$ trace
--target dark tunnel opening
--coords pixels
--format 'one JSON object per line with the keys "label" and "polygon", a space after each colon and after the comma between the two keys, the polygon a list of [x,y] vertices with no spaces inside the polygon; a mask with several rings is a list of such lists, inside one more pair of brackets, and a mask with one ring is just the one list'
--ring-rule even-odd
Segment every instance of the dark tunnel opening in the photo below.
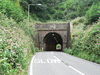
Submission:
{"label": "dark tunnel opening", "polygon": [[51,32],[49,33],[45,36],[43,41],[44,43],[44,50],[47,51],[62,51],[63,49],[63,42],[62,38],[59,34],[54,32]]}

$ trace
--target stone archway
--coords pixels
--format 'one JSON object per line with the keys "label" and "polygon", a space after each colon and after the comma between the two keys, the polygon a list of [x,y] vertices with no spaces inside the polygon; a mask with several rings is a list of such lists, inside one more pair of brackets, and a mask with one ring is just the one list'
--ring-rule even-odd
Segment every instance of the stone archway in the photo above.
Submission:
{"label": "stone archway", "polygon": [[[48,32],[50,33],[46,34],[43,40],[44,46],[44,50],[47,51],[62,51],[63,49],[63,41],[61,35],[55,32]],[[57,47],[58,44],[58,49]],[[61,46],[61,47],[60,48],[60,46]]]}
{"label": "stone archway", "polygon": [[[40,50],[44,50],[48,51],[46,50],[51,51],[51,50],[54,51],[62,51],[66,48],[72,47],[71,46],[71,38],[70,34],[71,36],[70,29],[70,23],[49,23],[43,24],[39,23],[35,25],[35,27],[37,31],[37,36],[35,42],[35,46],[39,48]],[[54,39],[54,35],[55,37],[57,40],[57,41]],[[58,41],[58,43],[56,42]]]}

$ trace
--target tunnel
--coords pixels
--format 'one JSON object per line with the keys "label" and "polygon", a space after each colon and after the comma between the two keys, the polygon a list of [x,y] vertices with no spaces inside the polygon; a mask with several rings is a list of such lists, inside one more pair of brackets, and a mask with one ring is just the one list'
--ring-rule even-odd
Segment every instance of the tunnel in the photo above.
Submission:
{"label": "tunnel", "polygon": [[60,34],[53,32],[48,33],[46,36],[45,36],[43,40],[44,46],[44,50],[47,51],[62,51],[63,49],[63,42],[62,38]]}

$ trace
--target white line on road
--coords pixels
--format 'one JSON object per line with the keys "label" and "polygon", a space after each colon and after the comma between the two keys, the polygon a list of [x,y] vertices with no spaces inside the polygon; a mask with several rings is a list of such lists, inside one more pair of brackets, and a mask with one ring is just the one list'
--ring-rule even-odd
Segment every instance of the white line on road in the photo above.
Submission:
{"label": "white line on road", "polygon": [[67,66],[77,72],[81,75],[86,75],[75,68],[71,66]]}
{"label": "white line on road", "polygon": [[54,52],[51,52],[51,54],[54,54]]}
{"label": "white line on road", "polygon": [[[29,75],[33,75],[33,65],[36,55],[34,56],[33,57],[30,64],[29,69]],[[75,71],[81,75],[85,75],[85,74],[81,72],[72,66],[68,65],[67,65],[69,68]],[[52,57],[56,58],[56,61],[60,63],[61,61],[58,57],[54,56]],[[64,64],[65,64],[65,63],[64,62]]]}
{"label": "white line on road", "polygon": [[[72,69],[81,75],[86,75],[75,68],[69,65],[67,66]],[[58,57],[54,56],[54,58],[55,58],[60,61],[61,61]]]}
{"label": "white line on road", "polygon": [[61,63],[61,61],[58,57],[54,56],[53,56],[56,60],[56,62]]}
{"label": "white line on road", "polygon": [[29,71],[29,75],[33,75],[33,63],[36,55],[34,56],[33,56],[30,64]]}
{"label": "white line on road", "polygon": [[60,61],[61,61],[58,57],[54,56],[53,57],[55,58]]}

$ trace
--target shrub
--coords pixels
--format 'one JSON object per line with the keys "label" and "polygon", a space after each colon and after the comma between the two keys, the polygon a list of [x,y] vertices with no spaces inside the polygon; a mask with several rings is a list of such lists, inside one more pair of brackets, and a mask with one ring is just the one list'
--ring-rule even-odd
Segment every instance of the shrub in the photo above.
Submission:
{"label": "shrub", "polygon": [[80,32],[82,33],[78,35],[77,38],[75,37],[72,38],[72,49],[66,49],[65,52],[79,57],[92,61],[98,63],[100,63],[100,40],[99,42],[100,38],[100,22],[99,22],[95,24],[94,25],[83,32]]}
{"label": "shrub", "polygon": [[77,17],[76,19],[72,20],[73,25],[79,25],[80,23],[84,23],[85,19],[84,17]]}
{"label": "shrub", "polygon": [[87,11],[85,17],[86,15],[86,22],[84,23],[88,24],[92,24],[94,22],[98,21],[98,20],[100,16],[100,10],[99,12],[100,8],[100,2],[96,4],[91,6],[91,8]]}
{"label": "shrub", "polygon": [[21,8],[22,7],[15,5],[17,4],[10,0],[1,0],[0,3],[0,12],[4,13],[6,16],[10,18],[10,17],[17,21],[17,22],[21,21],[25,18],[25,14]]}
{"label": "shrub", "polygon": [[[18,73],[20,72],[18,71],[22,71],[25,70],[26,66],[26,65],[28,62],[26,61],[29,55],[27,57],[27,53],[28,54],[34,50],[35,49],[33,41],[31,40],[34,40],[30,37],[34,31],[28,28],[32,28],[33,27],[29,27],[27,24],[27,20],[26,22],[19,22],[19,24],[18,24],[12,19],[7,18],[7,16],[6,16],[1,13],[0,14],[0,75],[23,75]],[[21,26],[19,25],[23,25],[23,29]],[[30,33],[31,31],[32,33]]]}

